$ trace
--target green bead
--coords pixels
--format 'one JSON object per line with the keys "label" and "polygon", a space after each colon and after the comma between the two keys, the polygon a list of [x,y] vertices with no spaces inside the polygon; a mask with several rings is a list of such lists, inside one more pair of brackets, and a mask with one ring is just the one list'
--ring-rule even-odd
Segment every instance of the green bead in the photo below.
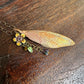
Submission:
{"label": "green bead", "polygon": [[49,50],[48,49],[44,49],[42,53],[46,55],[50,54],[49,53]]}
{"label": "green bead", "polygon": [[33,48],[32,47],[28,47],[27,50],[31,53],[33,53]]}

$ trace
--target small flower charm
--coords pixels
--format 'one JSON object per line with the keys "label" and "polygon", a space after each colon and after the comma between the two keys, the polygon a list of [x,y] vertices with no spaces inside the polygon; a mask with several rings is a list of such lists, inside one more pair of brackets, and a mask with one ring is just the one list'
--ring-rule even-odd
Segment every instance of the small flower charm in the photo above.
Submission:
{"label": "small flower charm", "polygon": [[[18,33],[18,31],[15,35],[14,39],[13,37],[13,42],[15,42],[17,46],[21,46],[24,47],[24,50],[29,52],[32,53],[33,53],[33,49],[39,50],[35,47],[36,48],[32,47],[32,44],[31,44],[25,40],[25,36],[26,38],[25,34],[21,33]],[[49,53],[49,51],[47,50],[43,50],[42,53],[46,55],[50,54]],[[40,50],[40,52],[41,52],[41,51]]]}
{"label": "small flower charm", "polygon": [[21,45],[26,43],[26,40],[23,38],[25,38],[25,34],[16,33],[14,38],[13,39],[14,43],[15,41],[17,46],[21,46]]}

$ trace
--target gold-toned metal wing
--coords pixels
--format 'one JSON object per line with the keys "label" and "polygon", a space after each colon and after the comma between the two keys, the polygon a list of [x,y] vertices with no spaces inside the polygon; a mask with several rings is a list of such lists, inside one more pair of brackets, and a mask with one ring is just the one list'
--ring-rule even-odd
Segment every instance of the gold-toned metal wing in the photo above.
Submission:
{"label": "gold-toned metal wing", "polygon": [[27,31],[22,31],[18,29],[14,29],[16,30],[20,32],[20,33],[24,33],[26,36],[27,37],[31,40],[36,42],[44,46],[44,47],[51,48],[57,48],[69,46],[73,46],[75,43],[73,40],[63,35],[56,33],[55,33],[48,31],[34,30],[27,30],[29,31],[25,30]]}

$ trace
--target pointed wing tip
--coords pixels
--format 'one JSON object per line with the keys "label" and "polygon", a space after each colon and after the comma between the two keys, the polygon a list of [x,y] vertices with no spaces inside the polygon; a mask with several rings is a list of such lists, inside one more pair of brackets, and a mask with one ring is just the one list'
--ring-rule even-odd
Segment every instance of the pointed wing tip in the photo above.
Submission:
{"label": "pointed wing tip", "polygon": [[71,38],[70,42],[70,46],[74,46],[75,44],[75,43]]}
{"label": "pointed wing tip", "polygon": [[72,46],[76,44],[75,43],[73,40],[71,44]]}

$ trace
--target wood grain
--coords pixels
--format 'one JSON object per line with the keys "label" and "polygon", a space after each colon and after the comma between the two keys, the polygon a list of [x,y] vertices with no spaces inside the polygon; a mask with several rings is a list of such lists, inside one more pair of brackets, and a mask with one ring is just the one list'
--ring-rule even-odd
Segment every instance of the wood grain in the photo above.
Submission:
{"label": "wood grain", "polygon": [[[17,47],[12,41],[12,37],[7,35],[4,33],[0,31],[0,76],[0,80],[2,84],[47,84],[65,84],[63,83],[71,84],[75,84],[75,82],[78,83],[77,80],[78,78],[79,77],[81,84],[83,84],[84,80],[84,76],[82,77],[76,75],[79,74],[79,73],[84,75],[84,74],[80,72],[84,70],[84,45],[83,47],[84,41],[84,0],[0,0],[0,18],[1,22],[3,20],[7,22],[11,25],[17,26],[15,27],[22,30],[29,30],[33,29],[38,30],[46,30],[59,33],[71,38],[72,39],[76,42],[76,45],[72,47],[68,47],[56,49],[49,49],[50,51],[49,57],[35,51],[34,52],[33,54],[27,53],[29,52],[24,52],[24,51],[21,47]],[[76,80],[73,81],[74,78],[77,78]],[[72,73],[75,75],[70,75]],[[73,79],[69,79],[72,77],[73,77]],[[67,80],[68,82],[68,83],[66,82]]]}

